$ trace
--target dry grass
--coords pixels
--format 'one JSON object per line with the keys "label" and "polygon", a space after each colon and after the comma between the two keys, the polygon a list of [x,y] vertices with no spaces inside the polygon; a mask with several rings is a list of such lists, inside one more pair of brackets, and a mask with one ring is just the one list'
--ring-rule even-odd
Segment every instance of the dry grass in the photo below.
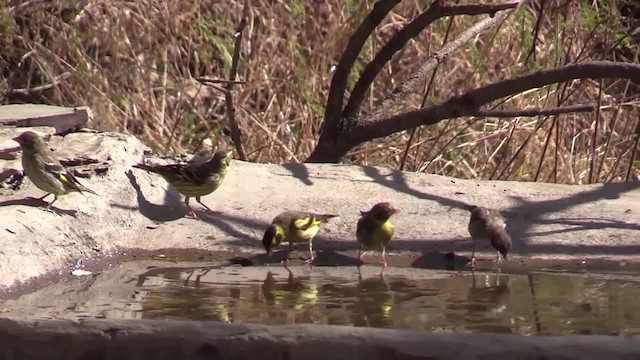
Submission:
{"label": "dry grass", "polygon": [[[133,133],[160,152],[191,152],[208,132],[212,133],[212,147],[232,147],[227,133],[224,94],[195,82],[195,76],[228,77],[233,49],[233,33],[243,13],[243,1],[192,0],[174,1],[148,0],[124,1],[0,1],[1,62],[0,89],[5,103],[32,102],[70,106],[89,105],[97,116],[96,128]],[[638,149],[636,139],[640,136],[639,85],[620,81],[579,81],[539,89],[504,100],[507,107],[518,108],[601,102],[600,113],[547,117],[504,119],[462,118],[419,129],[408,153],[405,169],[460,177],[579,183],[625,180]],[[372,6],[374,0],[257,1],[251,2],[238,77],[248,83],[236,87],[235,96],[243,142],[251,161],[272,163],[302,161],[311,153],[320,131],[332,71],[351,33]],[[426,104],[431,104],[499,79],[572,62],[603,59],[638,62],[639,40],[624,36],[640,25],[640,15],[620,22],[619,6],[626,0],[611,1],[602,9],[603,2],[549,0],[537,43],[535,61],[524,62],[531,47],[537,15],[536,7],[521,8],[498,28],[484,34],[439,67]],[[364,113],[420,66],[421,60],[441,47],[449,21],[444,18],[411,42],[387,65],[370,90]],[[353,148],[346,162],[399,168],[410,133],[400,133]],[[398,28],[424,10],[426,1],[403,1],[385,20],[366,45],[349,84],[354,85],[358,73]],[[71,74],[50,89],[27,96],[7,93],[9,89],[33,87],[50,83],[65,72]],[[452,22],[450,40],[482,17],[457,17]],[[419,108],[423,93],[406,99],[404,110]],[[636,159],[634,177],[639,167]]]}

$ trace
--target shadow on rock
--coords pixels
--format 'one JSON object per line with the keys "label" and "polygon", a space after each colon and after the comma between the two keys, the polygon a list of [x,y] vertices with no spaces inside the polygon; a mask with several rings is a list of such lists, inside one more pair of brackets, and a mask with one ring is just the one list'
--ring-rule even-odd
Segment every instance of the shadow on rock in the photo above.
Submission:
{"label": "shadow on rock", "polygon": [[313,183],[310,179],[310,175],[308,169],[306,165],[302,163],[286,163],[281,166],[290,171],[293,176],[301,181],[306,185],[313,185]]}
{"label": "shadow on rock", "polygon": [[262,232],[267,228],[268,222],[238,216],[228,215],[223,211],[217,214],[211,214],[203,213],[202,215],[198,214],[200,216],[201,220],[216,227],[229,236],[236,238],[235,245],[253,247],[261,247]]}
{"label": "shadow on rock", "polygon": [[59,215],[68,215],[66,216],[76,217],[77,210],[62,209],[55,206],[51,206],[49,210],[46,209],[46,206],[50,203],[46,201],[38,198],[28,197],[27,198],[6,200],[0,202],[0,207],[7,206],[20,205],[33,207],[37,208],[41,208],[43,211],[49,211]]}
{"label": "shadow on rock", "polygon": [[[128,170],[126,175],[135,191],[138,204],[137,210],[139,210],[142,215],[153,221],[165,222],[179,219],[184,217],[188,212],[186,206],[182,200],[180,195],[171,184],[170,184],[165,193],[165,200],[164,204],[153,204],[146,199],[132,171]],[[111,203],[111,206],[118,208],[130,210],[136,210],[135,207],[128,206],[119,204]]]}

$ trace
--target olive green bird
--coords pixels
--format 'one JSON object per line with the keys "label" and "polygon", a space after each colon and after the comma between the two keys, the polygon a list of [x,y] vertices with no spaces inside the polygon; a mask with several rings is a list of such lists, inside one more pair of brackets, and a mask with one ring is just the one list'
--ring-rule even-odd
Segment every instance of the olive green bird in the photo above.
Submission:
{"label": "olive green bird", "polygon": [[289,249],[287,254],[287,258],[292,251],[295,243],[308,243],[309,247],[309,257],[307,262],[311,263],[314,259],[312,240],[319,231],[321,224],[332,218],[337,217],[337,215],[325,214],[317,214],[299,211],[285,211],[274,218],[264,234],[262,242],[268,256],[280,243],[285,242],[289,243]]}
{"label": "olive green bird", "polygon": [[185,197],[185,204],[189,210],[189,215],[197,219],[196,213],[190,205],[190,198],[195,197],[196,201],[205,208],[207,212],[216,213],[201,201],[201,197],[210,194],[220,187],[225,177],[232,158],[232,151],[217,151],[208,162],[192,163],[178,163],[162,165],[149,165],[143,163],[132,166],[144,170],[160,175],[180,193]]}
{"label": "olive green bird", "polygon": [[58,198],[58,196],[67,194],[73,192],[88,192],[97,195],[94,191],[86,187],[79,182],[74,175],[65,168],[56,157],[52,151],[46,146],[44,140],[37,134],[31,131],[27,131],[12,139],[19,144],[22,150],[22,164],[24,172],[34,185],[47,193],[37,200],[44,200],[48,195],[54,194],[54,199],[45,207],[48,211]]}
{"label": "olive green bird", "polygon": [[387,266],[385,251],[388,244],[392,238],[394,233],[394,228],[390,220],[391,216],[401,211],[388,202],[376,203],[369,211],[360,211],[361,217],[357,224],[356,237],[360,245],[358,255],[358,261],[362,264],[362,256],[369,250],[373,250],[381,252],[383,268]]}
{"label": "olive green bird", "polygon": [[505,217],[497,210],[473,205],[468,205],[464,207],[471,212],[470,219],[468,225],[468,230],[472,238],[473,246],[471,261],[471,267],[475,266],[476,262],[475,256],[476,244],[477,241],[488,241],[497,251],[497,257],[495,262],[499,264],[503,258],[507,261],[507,256],[512,247],[512,243],[511,238],[506,229]]}

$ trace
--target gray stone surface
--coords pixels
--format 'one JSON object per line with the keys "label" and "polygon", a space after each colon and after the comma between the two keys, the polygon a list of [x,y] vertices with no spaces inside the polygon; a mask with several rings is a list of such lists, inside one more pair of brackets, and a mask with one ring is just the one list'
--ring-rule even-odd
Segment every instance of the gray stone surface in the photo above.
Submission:
{"label": "gray stone surface", "polygon": [[[242,251],[249,254],[263,253],[260,241],[264,228],[277,213],[286,209],[301,209],[339,214],[340,218],[332,219],[317,236],[316,249],[347,259],[355,258],[357,246],[354,235],[359,210],[368,208],[378,201],[394,201],[402,211],[394,219],[396,234],[391,244],[390,261],[401,254],[424,257],[431,253],[451,250],[468,255],[471,246],[466,228],[468,213],[460,208],[466,202],[508,211],[509,228],[514,238],[513,258],[554,258],[577,259],[596,257],[634,261],[640,260],[640,186],[637,182],[578,186],[516,182],[463,180],[434,175],[401,172],[382,168],[326,164],[292,164],[278,165],[256,164],[233,161],[227,179],[220,189],[202,200],[223,214],[212,216],[202,214],[202,220],[188,219],[181,197],[159,177],[130,167],[134,163],[140,161],[145,147],[134,137],[111,133],[73,133],[62,137],[52,136],[49,143],[61,159],[96,163],[83,166],[90,177],[80,179],[101,196],[72,194],[60,198],[56,205],[63,210],[57,213],[47,212],[26,197],[43,195],[25,178],[18,190],[0,187],[0,286],[7,287],[50,272],[67,271],[78,261],[132,248],[155,250],[166,248],[193,248],[211,251]],[[0,159],[0,164],[19,170],[19,158],[11,162]],[[98,175],[90,169],[94,165],[104,166]],[[492,257],[494,252],[488,251],[485,256]]]}
{"label": "gray stone surface", "polygon": [[530,337],[502,334],[453,334],[445,333],[427,334],[388,330],[338,326],[312,325],[274,326],[225,324],[215,322],[126,320],[115,321],[89,320],[74,322],[61,320],[45,321],[27,321],[0,320],[0,359],[119,359],[154,360],[211,359],[260,360],[279,359],[303,360],[326,359],[455,359],[459,360],[476,359],[599,359],[637,359],[640,355],[640,342],[636,340],[604,336]]}

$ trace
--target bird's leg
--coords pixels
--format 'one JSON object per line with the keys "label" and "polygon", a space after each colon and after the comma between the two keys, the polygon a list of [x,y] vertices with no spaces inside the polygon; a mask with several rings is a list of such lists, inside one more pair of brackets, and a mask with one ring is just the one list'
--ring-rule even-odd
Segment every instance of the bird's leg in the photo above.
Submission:
{"label": "bird's leg", "polygon": [[386,256],[385,250],[384,246],[381,253],[382,259],[382,267],[385,268],[387,267]]}
{"label": "bird's leg", "polygon": [[48,193],[43,196],[38,198],[34,198],[37,200],[44,201],[44,199],[48,196],[52,194],[50,193]]}
{"label": "bird's leg", "polygon": [[206,209],[206,211],[213,214],[217,214],[221,213],[220,211],[216,211],[210,208],[205,204],[201,201],[201,197],[199,196],[197,196],[196,199],[197,202]]}
{"label": "bird's leg", "polygon": [[190,205],[189,203],[190,197],[185,197],[185,204],[188,209],[188,215],[194,219],[198,219],[198,217],[193,209]]}
{"label": "bird's leg", "polygon": [[472,248],[471,263],[471,267],[474,268],[476,264],[475,253],[476,247],[476,243],[475,239],[472,239]]}
{"label": "bird's leg", "polygon": [[294,250],[294,244],[291,242],[290,241],[286,257],[287,262],[290,257],[290,255]]}
{"label": "bird's leg", "polygon": [[501,264],[502,260],[500,252],[497,252],[497,256],[495,261],[497,264]]}
{"label": "bird's leg", "polygon": [[309,258],[305,261],[310,264],[315,260],[313,259],[315,259],[313,251],[312,241],[310,239],[309,244]]}
{"label": "bird's leg", "polygon": [[[53,204],[57,199],[57,195],[54,194],[54,198],[53,201],[49,202],[46,208],[48,210],[52,210],[50,209]],[[47,195],[49,195],[48,193]]]}
{"label": "bird's leg", "polygon": [[362,265],[363,264],[362,257],[365,253],[366,252],[362,252],[362,248],[360,247],[358,250],[358,265]]}

